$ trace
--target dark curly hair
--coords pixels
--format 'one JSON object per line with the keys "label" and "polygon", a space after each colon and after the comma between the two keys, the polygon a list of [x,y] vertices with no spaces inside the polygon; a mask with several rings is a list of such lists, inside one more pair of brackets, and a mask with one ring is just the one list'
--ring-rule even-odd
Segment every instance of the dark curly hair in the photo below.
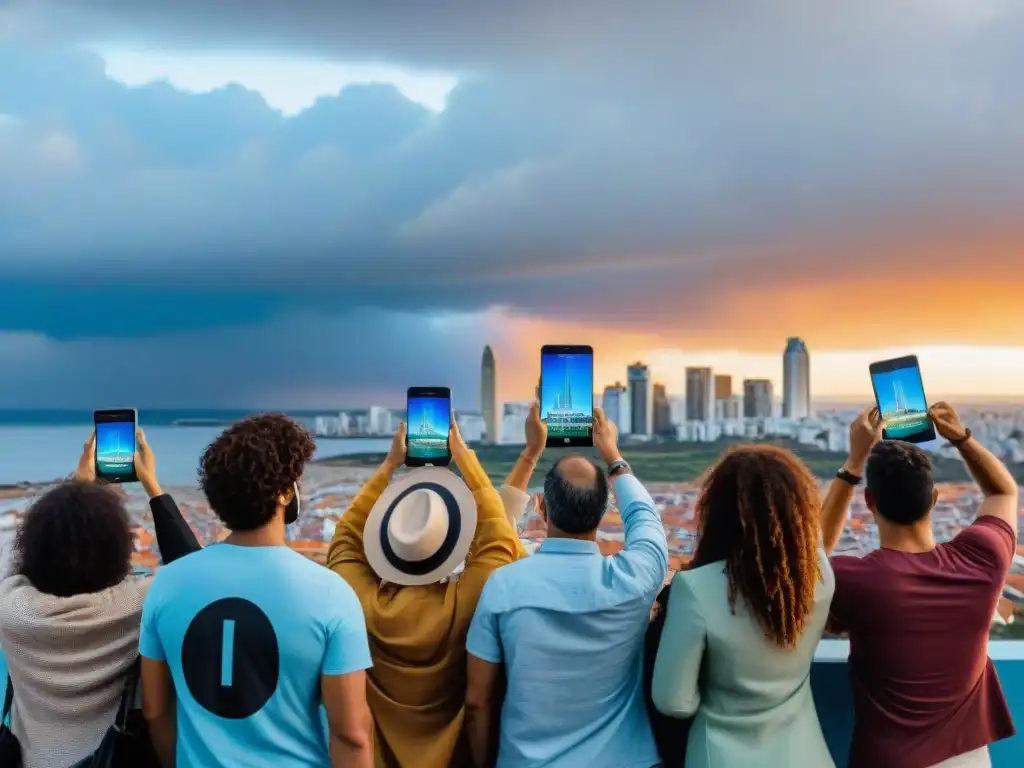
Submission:
{"label": "dark curly hair", "polygon": [[925,451],[912,444],[900,441],[883,440],[873,447],[865,469],[866,493],[878,514],[887,520],[900,525],[911,525],[926,517],[934,503],[934,480],[931,460]]}
{"label": "dark curly hair", "polygon": [[737,595],[741,595],[768,638],[784,650],[796,647],[814,607],[816,585],[821,576],[817,550],[820,538],[820,496],[817,482],[805,465],[790,452],[774,446],[739,446],[726,452],[705,476],[697,503],[700,537],[691,568],[724,560],[730,606],[734,611]]}
{"label": "dark curly hair", "polygon": [[226,429],[206,450],[200,461],[199,480],[211,508],[231,531],[251,531],[266,525],[273,517],[277,509],[279,496],[292,488],[302,475],[305,465],[315,454],[315,442],[309,431],[284,414],[262,414],[241,421]]}
{"label": "dark curly hair", "polygon": [[134,535],[122,497],[112,487],[99,484],[70,481],[50,489],[29,508],[16,533],[14,548],[14,571],[26,577],[37,591],[59,597],[98,592],[116,585],[125,579],[131,570],[131,558],[134,551]]}

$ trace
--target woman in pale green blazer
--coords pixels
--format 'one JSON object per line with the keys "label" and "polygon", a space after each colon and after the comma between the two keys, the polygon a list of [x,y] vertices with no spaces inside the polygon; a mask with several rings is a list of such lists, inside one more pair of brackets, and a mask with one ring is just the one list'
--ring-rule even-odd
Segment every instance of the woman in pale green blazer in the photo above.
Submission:
{"label": "woman in pale green blazer", "polygon": [[686,768],[834,768],[816,713],[809,678],[814,652],[825,626],[834,587],[834,577],[820,542],[820,499],[817,481],[795,455],[771,446],[744,446],[726,453],[706,477],[697,504],[699,539],[691,569],[678,573],[672,581],[665,624],[655,662],[652,697],[658,711],[676,719],[694,717],[686,749]]}

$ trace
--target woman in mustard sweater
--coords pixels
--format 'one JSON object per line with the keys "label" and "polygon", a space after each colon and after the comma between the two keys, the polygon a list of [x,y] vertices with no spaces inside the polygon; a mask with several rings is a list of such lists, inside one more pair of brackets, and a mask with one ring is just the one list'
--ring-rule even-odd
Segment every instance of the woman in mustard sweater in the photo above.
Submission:
{"label": "woman in mustard sweater", "polygon": [[[467,748],[462,736],[466,677],[465,638],[483,588],[492,571],[526,554],[513,526],[525,508],[527,484],[544,447],[546,434],[535,408],[527,424],[528,445],[499,494],[473,451],[466,446],[453,419],[449,438],[452,457],[461,474],[461,481],[446,469],[417,469],[392,483],[393,474],[405,462],[405,424],[400,429],[385,460],[339,520],[326,563],[353,587],[363,607],[374,666],[368,671],[367,697],[375,722],[375,764],[380,768],[446,768],[470,764]],[[440,564],[429,573],[412,574],[390,565],[398,561],[390,547],[398,549],[407,538],[393,529],[401,500],[417,493],[423,496],[423,509],[416,510],[417,534],[434,498],[423,491],[444,485],[438,496],[453,500],[459,511],[450,508],[440,538],[468,542],[468,555],[455,549],[432,555]],[[450,538],[445,532],[464,523],[467,529]],[[382,545],[390,554],[381,555]]]}

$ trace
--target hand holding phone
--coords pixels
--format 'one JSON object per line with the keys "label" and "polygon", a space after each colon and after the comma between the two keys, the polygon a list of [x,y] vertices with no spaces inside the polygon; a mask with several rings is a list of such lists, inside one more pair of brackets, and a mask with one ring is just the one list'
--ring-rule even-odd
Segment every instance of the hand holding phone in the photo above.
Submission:
{"label": "hand holding phone", "polygon": [[929,409],[929,416],[939,435],[944,439],[951,442],[963,440],[967,431],[958,414],[952,406],[947,403],[941,401],[933,404]]}
{"label": "hand holding phone", "polygon": [[110,483],[137,482],[135,463],[136,447],[137,413],[135,409],[123,409],[94,410],[95,440],[95,478]]}
{"label": "hand holding phone", "polygon": [[540,416],[539,402],[534,402],[531,406],[526,422],[525,430],[526,452],[535,459],[539,459],[547,443],[547,426]]}
{"label": "hand holding phone", "polygon": [[89,438],[84,445],[75,471],[73,475],[74,480],[81,482],[94,482],[96,479],[96,434],[95,427]]}
{"label": "hand holding phone", "polygon": [[621,458],[618,446],[618,430],[616,424],[607,418],[602,409],[595,407],[594,418],[594,445],[603,461],[608,464]]}
{"label": "hand holding phone", "polygon": [[872,363],[869,370],[878,408],[884,423],[883,439],[904,441],[914,443],[928,442],[937,439],[928,411],[928,407],[917,357],[913,355]]}
{"label": "hand holding phone", "polygon": [[443,387],[410,387],[407,393],[407,447],[405,461],[406,466],[417,467],[429,465],[436,466],[448,466],[452,459],[449,443],[449,437],[452,420],[450,389]]}

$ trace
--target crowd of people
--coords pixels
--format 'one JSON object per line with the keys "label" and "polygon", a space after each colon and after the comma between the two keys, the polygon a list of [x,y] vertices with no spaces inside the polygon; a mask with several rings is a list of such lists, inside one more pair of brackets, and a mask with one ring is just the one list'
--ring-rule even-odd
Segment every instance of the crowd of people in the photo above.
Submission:
{"label": "crowd of people", "polygon": [[[0,743],[0,767],[69,768],[73,766],[437,768],[655,768],[824,768],[833,766],[810,690],[811,660],[826,626],[849,635],[855,725],[848,764],[853,768],[947,768],[990,765],[988,744],[1014,735],[1013,723],[987,648],[988,628],[1017,543],[1017,485],[1006,467],[970,435],[951,406],[938,402],[928,412],[940,436],[957,448],[984,496],[976,520],[949,543],[935,543],[930,521],[937,494],[928,455],[912,444],[883,440],[879,413],[869,408],[851,424],[850,455],[821,499],[817,481],[797,457],[779,447],[751,444],[728,450],[704,476],[697,506],[699,537],[693,562],[670,580],[666,534],[651,495],[620,454],[615,424],[595,409],[592,441],[601,463],[567,452],[548,471],[535,507],[548,528],[545,540],[529,557],[516,531],[531,499],[527,491],[547,440],[536,405],[527,421],[526,446],[505,482],[497,489],[452,420],[449,447],[458,472],[430,467],[403,472],[407,435],[401,427],[385,459],[338,521],[324,568],[288,548],[286,529],[301,513],[301,477],[315,450],[308,430],[281,414],[259,415],[228,427],[200,457],[200,486],[229,533],[223,543],[202,547],[159,482],[153,453],[140,430],[135,470],[148,495],[163,565],[153,577],[132,575],[133,536],[122,493],[96,481],[93,439],[86,443],[74,478],[47,491],[29,508],[16,534],[13,571],[0,582],[0,642],[10,667]],[[855,489],[862,481],[882,547],[864,558],[833,556]],[[614,493],[626,540],[616,555],[602,556],[596,532]]]}

